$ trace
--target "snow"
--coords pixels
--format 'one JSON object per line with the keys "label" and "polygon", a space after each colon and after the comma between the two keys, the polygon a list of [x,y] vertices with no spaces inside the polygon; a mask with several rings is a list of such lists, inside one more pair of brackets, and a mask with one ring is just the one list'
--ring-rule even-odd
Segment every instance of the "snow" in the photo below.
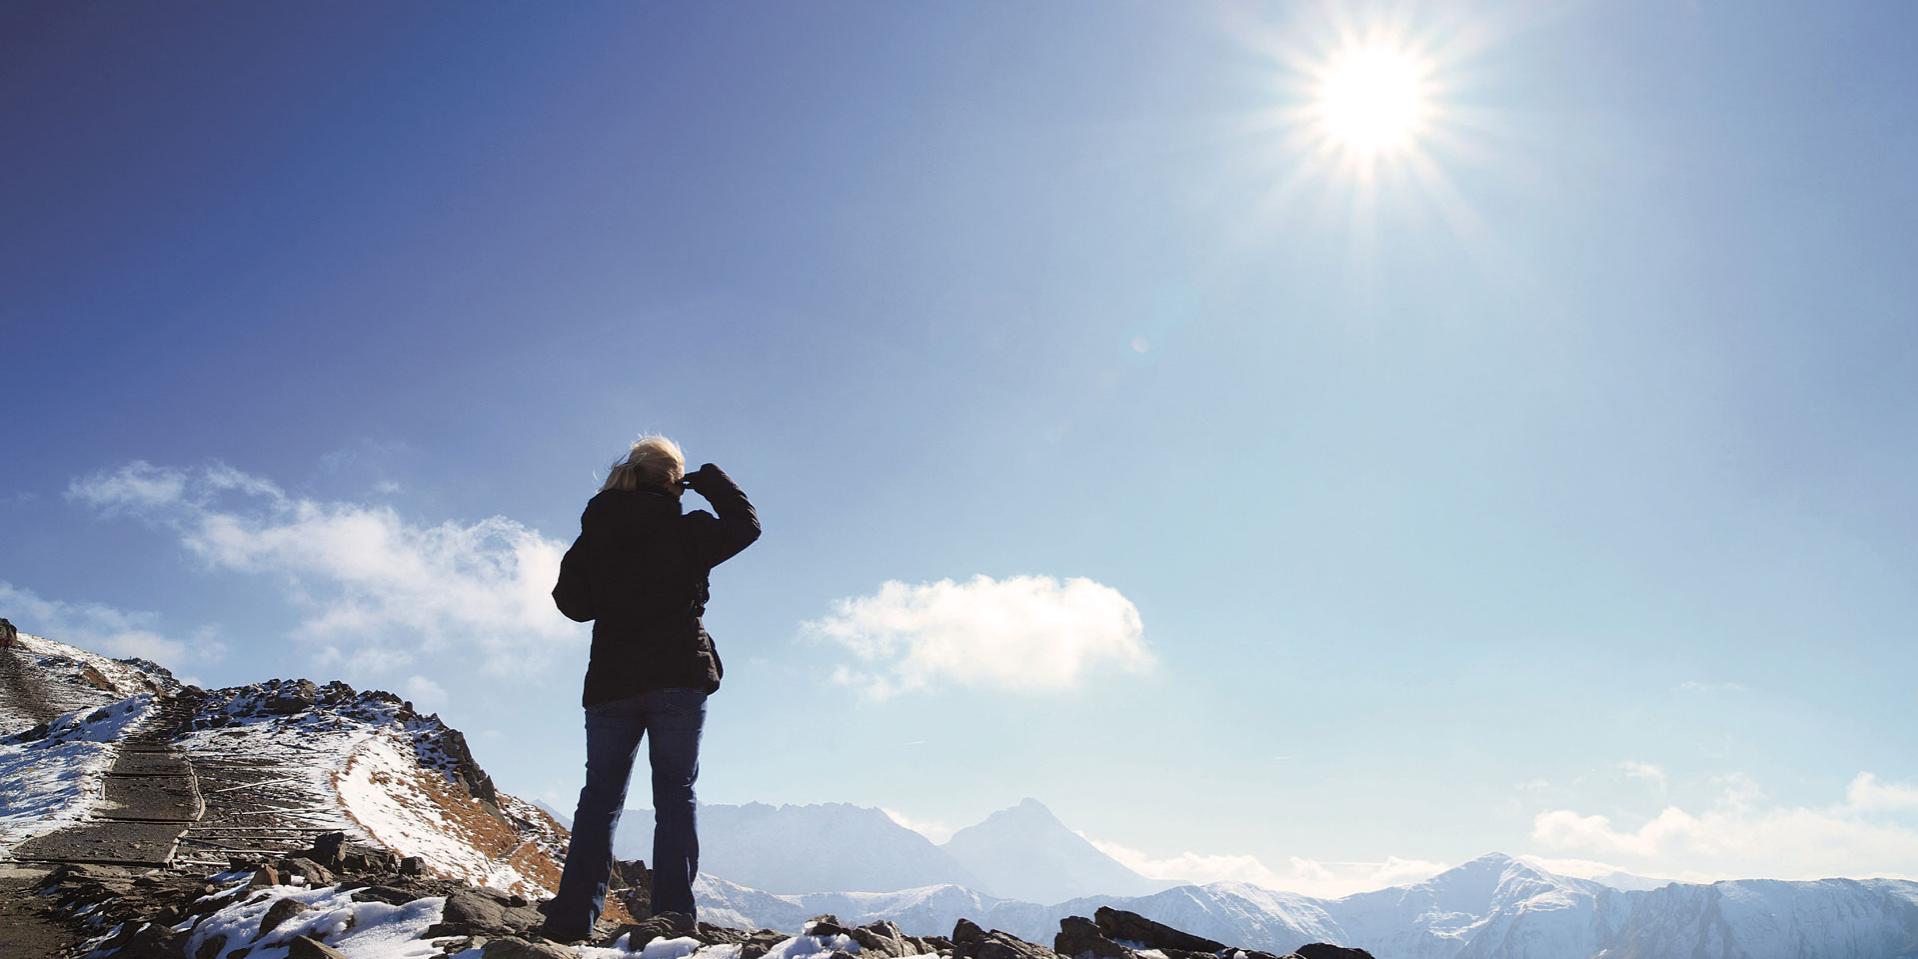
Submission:
{"label": "snow", "polygon": [[99,708],[89,707],[64,714],[51,722],[46,738],[19,744],[0,743],[0,855],[27,839],[67,826],[85,817],[101,797],[101,779],[118,755],[118,741],[148,717],[152,696],[144,693]]}
{"label": "snow", "polygon": [[[206,943],[217,937],[225,937],[217,955],[224,956],[245,945],[248,959],[285,959],[288,941],[299,934],[322,941],[354,959],[437,959],[443,952],[439,944],[448,941],[421,939],[427,929],[441,920],[445,899],[431,896],[398,906],[376,901],[355,901],[354,890],[341,891],[337,886],[310,888],[286,885],[264,887],[246,899],[213,912],[194,926],[184,954],[197,957]],[[309,908],[293,915],[262,937],[259,926],[268,909],[279,899],[295,899]]]}
{"label": "snow", "polygon": [[448,811],[457,808],[444,799],[443,776],[422,768],[410,743],[399,730],[381,730],[361,742],[352,752],[335,784],[346,812],[375,840],[403,856],[419,856],[437,872],[465,877],[478,884],[511,891],[541,892],[542,884],[479,847],[470,832],[472,821],[449,819]]}

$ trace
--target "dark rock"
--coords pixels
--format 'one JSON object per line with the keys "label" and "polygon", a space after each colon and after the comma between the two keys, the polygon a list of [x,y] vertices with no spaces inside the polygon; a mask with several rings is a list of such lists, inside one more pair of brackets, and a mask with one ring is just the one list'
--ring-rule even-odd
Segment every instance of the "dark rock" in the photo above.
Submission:
{"label": "dark rock", "polygon": [[284,878],[289,879],[295,875],[304,879],[306,885],[310,887],[321,887],[333,884],[335,878],[332,872],[311,859],[300,857],[291,857],[277,862],[276,868]]}
{"label": "dark rock", "polygon": [[305,904],[295,899],[289,897],[276,900],[267,910],[260,922],[259,932],[263,936],[272,931],[288,919],[308,908]]}
{"label": "dark rock", "polygon": [[1298,948],[1294,954],[1302,959],[1374,959],[1371,953],[1362,949],[1343,947],[1327,943],[1313,943]]}
{"label": "dark rock", "polygon": [[324,943],[303,935],[294,937],[287,942],[287,959],[350,959],[344,953]]}
{"label": "dark rock", "polygon": [[16,643],[18,634],[16,627],[5,618],[0,618],[0,648],[6,648],[11,647]]}
{"label": "dark rock", "polygon": [[1154,921],[1135,913],[1102,906],[1094,912],[1097,928],[1107,938],[1116,942],[1138,943],[1147,948],[1195,952],[1216,953],[1227,948],[1222,943],[1187,933]]}
{"label": "dark rock", "polygon": [[424,873],[424,863],[422,858],[418,856],[401,858],[398,868],[399,874],[403,876],[418,876]]}
{"label": "dark rock", "polygon": [[690,916],[680,913],[663,913],[637,922],[619,925],[608,938],[615,941],[622,936],[630,937],[625,948],[635,952],[639,951],[648,943],[656,939],[675,938],[697,933],[699,927]]}
{"label": "dark rock", "polygon": [[225,954],[226,938],[224,934],[214,934],[203,941],[194,954],[192,959],[218,959]]}
{"label": "dark rock", "polygon": [[1054,950],[1063,956],[1079,959],[1126,959],[1134,955],[1133,951],[1119,944],[1102,934],[1097,924],[1093,920],[1079,916],[1067,916],[1060,921],[1060,930],[1054,940]]}
{"label": "dark rock", "polygon": [[746,932],[699,921],[691,935],[707,945],[734,945],[746,943],[750,937]]}
{"label": "dark rock", "polygon": [[309,850],[304,858],[331,869],[338,869],[342,864],[341,856],[346,840],[346,834],[335,831],[321,834],[315,838],[313,847]]}
{"label": "dark rock", "polygon": [[883,920],[848,930],[848,934],[861,945],[861,955],[870,954],[897,959],[901,957],[918,954],[919,949],[908,940],[896,924],[888,920]]}
{"label": "dark rock", "polygon": [[742,945],[739,959],[759,959],[775,945],[787,938],[783,933],[769,930],[758,930],[750,935]]}
{"label": "dark rock", "polygon": [[1054,959],[1058,954],[1042,946],[1026,942],[1010,934],[997,930],[985,931],[969,920],[962,918],[955,925],[952,954],[957,959]]}
{"label": "dark rock", "polygon": [[505,938],[488,941],[481,951],[482,959],[577,959],[578,954],[576,950],[547,941],[535,941],[518,938]]}
{"label": "dark rock", "polygon": [[[358,889],[355,898],[360,901],[376,901],[398,906],[407,904],[423,897],[421,893],[408,889],[384,885],[366,885]],[[449,898],[449,910],[452,905]]]}
{"label": "dark rock", "polygon": [[821,937],[827,937],[848,934],[849,930],[842,926],[835,914],[819,914],[801,925],[803,934]]}
{"label": "dark rock", "polygon": [[976,942],[984,936],[984,931],[975,923],[962,917],[956,923],[951,939],[955,946]]}
{"label": "dark rock", "polygon": [[526,934],[541,927],[546,917],[531,905],[509,905],[515,899],[524,904],[525,899],[494,891],[463,887],[454,889],[447,894],[441,921],[428,929],[427,937],[469,935],[505,936]]}
{"label": "dark rock", "polygon": [[319,688],[311,680],[301,679],[296,681],[280,683],[270,699],[266,701],[265,706],[268,711],[281,715],[291,715],[310,709],[320,701],[321,695]]}

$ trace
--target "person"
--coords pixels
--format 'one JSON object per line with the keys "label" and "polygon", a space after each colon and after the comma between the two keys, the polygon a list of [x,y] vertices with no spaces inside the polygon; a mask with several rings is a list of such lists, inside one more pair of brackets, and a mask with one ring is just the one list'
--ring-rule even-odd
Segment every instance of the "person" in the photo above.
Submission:
{"label": "person", "polygon": [[[663,436],[645,436],[634,443],[584,509],[579,537],[564,556],[553,596],[562,613],[575,620],[595,622],[583,694],[586,737],[586,782],[580,793],[560,885],[545,911],[544,935],[566,943],[588,938],[604,908],[616,830],[639,744],[648,740],[655,819],[651,914],[695,914],[691,886],[698,869],[695,791],[699,745],[708,696],[717,690],[724,672],[719,653],[702,620],[709,596],[709,571],[752,544],[762,532],[754,506],[728,475],[710,462],[686,475],[681,448]],[[684,489],[701,494],[714,512],[681,510]]]}

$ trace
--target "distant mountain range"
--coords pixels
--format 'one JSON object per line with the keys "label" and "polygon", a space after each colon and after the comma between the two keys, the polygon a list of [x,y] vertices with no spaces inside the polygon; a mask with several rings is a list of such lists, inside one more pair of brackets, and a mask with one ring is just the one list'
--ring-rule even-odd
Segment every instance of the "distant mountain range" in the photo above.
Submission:
{"label": "distant mountain range", "polygon": [[1197,935],[1285,955],[1308,942],[1329,941],[1361,946],[1380,959],[1910,959],[1918,956],[1918,883],[1897,880],[1735,881],[1628,890],[1558,875],[1518,859],[1492,853],[1425,881],[1326,901],[1234,882],[1179,886],[1143,897],[1097,896],[1046,905],[989,897],[959,886],[945,885],[887,893],[825,893],[781,897],[707,876],[695,887],[702,917],[744,928],[784,928],[825,911],[851,923],[890,917],[910,934],[948,932],[960,916],[1023,937],[1044,942],[1065,915],[1090,915],[1103,904],[1134,912]]}
{"label": "distant mountain range", "polygon": [[[958,886],[996,898],[1049,902],[1100,894],[1143,895],[1174,884],[1145,878],[1109,857],[1062,823],[1042,803],[1028,799],[957,833],[943,846],[899,824],[880,809],[841,803],[806,805],[700,805],[701,871],[748,888],[778,894],[801,894],[827,890],[877,892],[945,885]],[[623,814],[615,849],[622,858],[650,859],[653,830],[652,811],[640,809]]]}

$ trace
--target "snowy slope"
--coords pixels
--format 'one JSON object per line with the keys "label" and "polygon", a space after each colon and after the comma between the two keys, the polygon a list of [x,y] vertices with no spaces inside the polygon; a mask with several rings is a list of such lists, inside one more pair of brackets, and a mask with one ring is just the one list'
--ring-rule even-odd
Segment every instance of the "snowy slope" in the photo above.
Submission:
{"label": "snowy slope", "polygon": [[[423,861],[427,873],[535,896],[555,887],[567,832],[536,806],[495,790],[456,730],[389,693],[283,680],[210,691],[181,686],[159,666],[135,661],[114,661],[53,641],[22,635],[19,647],[0,652],[9,738],[0,740],[0,854],[22,840],[79,821],[97,799],[99,779],[127,736],[155,722],[158,702],[171,703],[179,725],[156,730],[192,762],[207,813],[180,841],[181,861],[222,864],[233,849],[302,849],[316,831],[336,829]],[[49,724],[43,720],[50,709],[68,710]]]}

